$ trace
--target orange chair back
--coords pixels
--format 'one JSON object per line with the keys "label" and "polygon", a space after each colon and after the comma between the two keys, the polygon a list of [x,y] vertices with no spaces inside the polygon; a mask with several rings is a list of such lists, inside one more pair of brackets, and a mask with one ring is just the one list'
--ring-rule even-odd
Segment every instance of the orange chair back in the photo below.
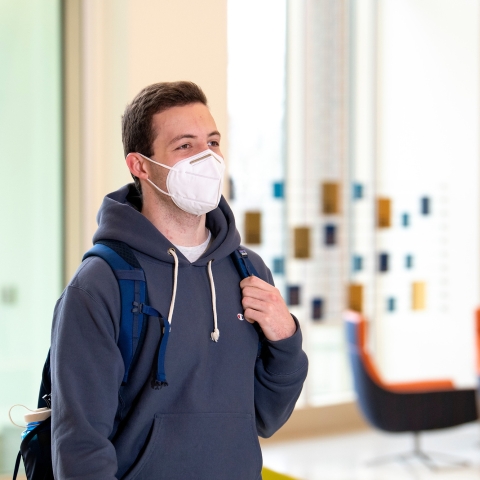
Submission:
{"label": "orange chair back", "polygon": [[[431,380],[427,380],[408,382],[402,382],[388,383],[383,380],[367,347],[368,322],[361,313],[353,311],[347,311],[344,316],[345,321],[352,323],[356,325],[356,348],[366,372],[372,380],[380,387],[386,390],[399,393],[411,393],[442,390],[449,390],[454,389],[454,383],[449,379]],[[480,308],[477,311],[477,337],[480,346]],[[478,359],[478,367],[480,373],[480,359]]]}

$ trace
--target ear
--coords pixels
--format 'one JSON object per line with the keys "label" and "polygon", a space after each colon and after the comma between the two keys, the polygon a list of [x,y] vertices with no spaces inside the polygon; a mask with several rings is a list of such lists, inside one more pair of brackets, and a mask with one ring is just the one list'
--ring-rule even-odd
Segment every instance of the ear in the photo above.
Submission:
{"label": "ear", "polygon": [[129,153],[126,158],[126,163],[131,173],[135,176],[141,179],[147,179],[149,175],[148,171],[145,167],[147,162],[142,156],[137,153]]}

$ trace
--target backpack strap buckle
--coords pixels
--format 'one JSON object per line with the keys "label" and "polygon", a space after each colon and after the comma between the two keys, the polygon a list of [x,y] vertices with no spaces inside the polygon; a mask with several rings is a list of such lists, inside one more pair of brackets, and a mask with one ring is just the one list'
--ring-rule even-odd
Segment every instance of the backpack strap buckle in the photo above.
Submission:
{"label": "backpack strap buckle", "polygon": [[133,301],[132,304],[134,308],[132,309],[132,313],[139,313],[144,314],[151,317],[159,317],[162,315],[157,310],[150,306],[143,303],[138,303],[140,302]]}

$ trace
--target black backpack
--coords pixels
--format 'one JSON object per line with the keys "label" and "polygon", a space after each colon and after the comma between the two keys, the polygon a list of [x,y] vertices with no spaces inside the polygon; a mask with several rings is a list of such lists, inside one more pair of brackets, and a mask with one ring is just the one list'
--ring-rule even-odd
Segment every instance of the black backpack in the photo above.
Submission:
{"label": "black backpack", "polygon": [[[122,385],[127,383],[130,370],[136,359],[142,343],[147,317],[158,317],[162,327],[162,335],[157,364],[157,370],[152,387],[157,388],[167,385],[164,368],[164,360],[166,347],[168,340],[169,329],[164,328],[167,322],[159,312],[148,305],[146,282],[144,273],[131,248],[123,242],[115,241],[102,241],[97,243],[84,255],[83,259],[93,256],[98,256],[104,259],[110,266],[119,284],[122,307],[118,345],[125,364],[125,373]],[[51,417],[43,421],[26,435],[21,442],[14,469],[13,480],[16,480],[20,464],[22,458],[28,480],[54,480],[51,451]],[[51,408],[51,385],[50,354],[49,350],[43,370],[38,402],[38,408],[46,407]],[[244,248],[238,248],[230,256],[239,274],[242,279],[254,275],[258,275]],[[259,335],[259,355],[261,350],[263,335],[257,323],[254,325]],[[140,331],[138,335],[133,334]]]}

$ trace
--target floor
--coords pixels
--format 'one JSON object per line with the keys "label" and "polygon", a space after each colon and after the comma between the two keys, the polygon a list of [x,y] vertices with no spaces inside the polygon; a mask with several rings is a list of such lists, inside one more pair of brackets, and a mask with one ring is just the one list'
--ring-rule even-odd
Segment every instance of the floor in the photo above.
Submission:
{"label": "floor", "polygon": [[[448,468],[441,461],[445,458],[431,454],[441,468],[436,470],[430,469],[415,458],[407,462],[395,461],[373,466],[369,464],[372,460],[409,451],[413,448],[413,436],[408,434],[386,434],[378,431],[368,430],[355,433],[331,436],[325,436],[298,441],[273,443],[262,447],[265,467],[290,475],[299,480],[472,480],[480,480],[480,423],[474,423],[450,429],[422,434],[421,445],[426,452],[440,452],[444,455],[453,455],[457,459],[468,461],[469,466],[460,468]],[[0,480],[11,479],[11,476],[0,476]]]}
{"label": "floor", "polygon": [[[480,423],[474,423],[441,431],[421,434],[421,448],[427,452],[441,452],[440,455],[431,454],[438,468],[433,471],[417,459],[406,461],[393,461],[381,464],[371,465],[372,460],[413,450],[413,436],[409,434],[387,434],[371,430],[367,430],[355,433],[272,444],[262,447],[265,466],[272,469],[292,476],[301,480],[471,480],[480,480]],[[467,467],[447,467],[444,461],[449,455],[455,456],[455,460],[463,460],[469,462]]]}

